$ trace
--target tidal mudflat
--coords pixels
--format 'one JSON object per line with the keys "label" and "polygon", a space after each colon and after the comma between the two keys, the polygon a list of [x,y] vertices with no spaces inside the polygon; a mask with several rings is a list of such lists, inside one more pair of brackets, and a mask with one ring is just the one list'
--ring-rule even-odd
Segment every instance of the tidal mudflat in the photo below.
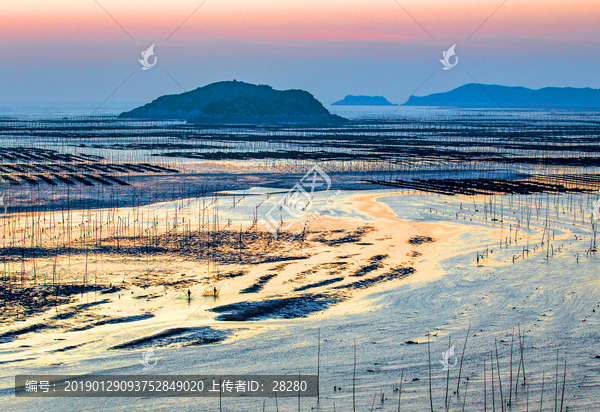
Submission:
{"label": "tidal mudflat", "polygon": [[[319,167],[330,181],[303,201],[289,195],[311,166],[298,153],[316,151],[312,138],[274,143],[276,133],[314,135],[328,130],[194,130],[182,125],[158,122],[146,125],[154,132],[168,127],[179,133],[210,134],[220,147],[241,154],[248,146],[248,131],[264,140],[251,147],[258,158],[210,160],[220,152],[213,147],[198,147],[206,156],[184,160],[161,152],[175,143],[160,138],[150,147],[110,146],[87,125],[74,136],[43,140],[45,149],[1,151],[6,205],[2,218],[0,359],[1,401],[13,409],[36,408],[95,409],[87,399],[33,399],[13,397],[14,375],[22,373],[67,374],[142,374],[144,355],[153,350],[155,374],[320,374],[320,398],[301,399],[300,410],[398,410],[456,409],[540,410],[596,410],[600,405],[599,291],[595,209],[598,200],[593,138],[582,152],[582,167],[565,164],[557,148],[548,155],[507,144],[501,149],[475,151],[455,137],[464,131],[457,122],[448,127],[445,153],[425,154],[414,148],[400,156],[374,161],[381,153],[343,162],[355,149],[332,142],[326,149],[334,154]],[[219,410],[215,399],[194,398],[160,399],[111,398],[102,403],[106,409]],[[414,121],[376,127],[390,141],[418,133],[433,146],[433,125],[419,131]],[[263,399],[225,400],[223,411],[262,411]],[[297,399],[266,399],[265,410],[298,410]],[[376,126],[348,126],[345,145],[366,143],[355,138]],[[268,154],[281,148],[290,144],[279,160]],[[491,147],[494,143],[486,137],[481,143]],[[544,116],[545,122],[564,122]]]}

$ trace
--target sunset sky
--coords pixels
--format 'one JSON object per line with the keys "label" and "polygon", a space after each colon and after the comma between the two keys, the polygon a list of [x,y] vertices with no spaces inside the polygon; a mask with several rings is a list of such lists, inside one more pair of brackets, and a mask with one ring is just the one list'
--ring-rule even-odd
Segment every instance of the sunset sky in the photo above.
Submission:
{"label": "sunset sky", "polygon": [[[305,0],[301,2],[285,0],[215,0],[154,0],[22,0],[0,3],[0,102],[102,102],[112,94],[111,101],[145,102],[164,94],[179,93],[216,81],[234,79],[269,84],[277,88],[299,88],[308,90],[326,105],[348,94],[383,95],[393,102],[402,103],[416,90],[418,95],[449,90],[472,81],[537,88],[548,86],[600,87],[598,72],[600,61],[600,2],[596,0],[507,0],[442,0]],[[143,71],[137,60],[152,43],[158,61],[154,69]],[[455,44],[459,63],[453,70],[442,71],[442,52]]]}

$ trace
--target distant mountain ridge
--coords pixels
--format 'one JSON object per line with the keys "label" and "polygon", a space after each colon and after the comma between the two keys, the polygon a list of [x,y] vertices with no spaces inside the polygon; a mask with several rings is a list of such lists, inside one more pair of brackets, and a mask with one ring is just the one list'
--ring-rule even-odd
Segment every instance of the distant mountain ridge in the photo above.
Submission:
{"label": "distant mountain ridge", "polygon": [[359,106],[398,106],[390,102],[383,96],[360,96],[348,95],[344,97],[346,98],[331,104],[334,105]]}
{"label": "distant mountain ridge", "polygon": [[472,83],[467,84],[445,93],[438,93],[420,97],[411,96],[405,104],[407,106],[427,106],[473,108],[530,108],[583,109],[600,109],[600,89],[582,88],[561,88],[549,87],[536,90],[523,87],[515,87],[495,85],[483,85]]}
{"label": "distant mountain ridge", "polygon": [[344,118],[332,114],[317,100],[308,92],[301,90],[290,90],[278,91],[267,85],[257,85],[233,80],[214,83],[180,94],[162,96],[147,104],[119,115],[120,118],[157,119],[173,119],[186,120],[191,123],[333,123],[346,122]]}

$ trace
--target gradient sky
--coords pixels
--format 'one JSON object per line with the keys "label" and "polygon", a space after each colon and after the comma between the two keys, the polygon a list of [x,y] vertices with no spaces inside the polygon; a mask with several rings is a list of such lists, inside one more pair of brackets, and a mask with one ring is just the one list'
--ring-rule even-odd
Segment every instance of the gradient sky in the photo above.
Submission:
{"label": "gradient sky", "polygon": [[[383,95],[393,102],[402,103],[413,93],[420,95],[449,90],[472,81],[539,88],[547,86],[600,87],[600,1],[591,0],[396,0],[206,0],[182,0],[20,0],[0,3],[0,102],[102,102],[110,96],[112,102],[146,102],[164,94],[180,93],[215,81],[232,79],[269,84],[277,88],[301,88],[309,91],[326,105],[349,94]],[[137,60],[150,44],[156,44],[157,66],[143,72]],[[448,72],[441,69],[442,52],[457,43],[458,66]]]}

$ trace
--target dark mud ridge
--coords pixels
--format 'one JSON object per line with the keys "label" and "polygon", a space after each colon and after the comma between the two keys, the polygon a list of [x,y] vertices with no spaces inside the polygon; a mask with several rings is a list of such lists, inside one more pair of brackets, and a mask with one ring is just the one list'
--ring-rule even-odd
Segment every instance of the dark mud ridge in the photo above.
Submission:
{"label": "dark mud ridge", "polygon": [[249,272],[249,270],[237,270],[239,271],[235,271],[225,274],[221,275],[221,278],[224,279],[231,279],[247,275]]}
{"label": "dark mud ridge", "polygon": [[242,294],[253,293],[257,293],[262,290],[267,283],[273,278],[277,276],[276,274],[268,274],[270,275],[265,275],[259,278],[258,281],[249,287],[244,289],[239,292]]}
{"label": "dark mud ridge", "polygon": [[354,274],[349,275],[355,277],[360,277],[383,267],[381,261],[389,257],[389,255],[377,255],[370,258],[369,260],[371,263],[367,265],[363,266],[356,270]]}
{"label": "dark mud ridge", "polygon": [[412,245],[420,245],[426,243],[431,243],[435,241],[436,240],[428,236],[422,236],[418,235],[420,236],[415,236],[410,239],[409,239],[408,243]]}
{"label": "dark mud ridge", "polygon": [[[353,291],[364,289],[381,283],[404,278],[414,273],[415,269],[411,267],[398,266],[389,269],[386,273],[376,277],[333,287],[324,293],[316,294],[304,294],[287,298],[280,298],[249,302],[249,301],[219,306],[209,310],[221,314],[215,320],[224,321],[250,321],[270,319],[293,319],[306,317],[313,313],[325,310],[350,298]],[[338,277],[311,284],[302,286],[295,289],[295,291],[301,291],[343,281],[344,277]],[[372,261],[385,259],[384,255],[379,255],[372,258]]]}
{"label": "dark mud ridge", "polygon": [[411,267],[397,267],[391,269],[387,272],[379,276],[372,278],[362,280],[348,284],[337,286],[332,288],[334,289],[343,290],[341,289],[354,290],[358,290],[367,288],[377,284],[406,277],[414,273],[415,269]]}
{"label": "dark mud ridge", "polygon": [[212,312],[221,313],[216,319],[222,321],[248,321],[270,319],[290,319],[306,317],[313,313],[325,310],[343,300],[343,297],[325,294],[305,294],[288,298],[275,299],[253,302],[242,302],[221,306],[211,309]]}
{"label": "dark mud ridge", "polygon": [[231,334],[231,331],[218,330],[210,327],[195,327],[193,328],[175,328],[169,329],[154,335],[134,340],[114,346],[108,349],[135,349],[157,347],[172,347],[195,346],[213,344],[223,341]]}
{"label": "dark mud ridge", "polygon": [[91,329],[95,327],[109,324],[113,324],[126,323],[144,320],[147,319],[152,318],[156,315],[149,313],[145,313],[145,314],[133,316],[106,319],[89,324],[84,326],[71,329],[71,331],[79,331]]}
{"label": "dark mud ridge", "polygon": [[5,364],[21,362],[32,360],[34,360],[37,358],[26,358],[22,359],[17,359],[4,361],[0,361],[0,365]]}
{"label": "dark mud ridge", "polygon": [[[347,235],[345,230],[335,230],[330,232],[326,234],[323,234],[311,240],[316,241],[331,247],[349,243],[356,243],[361,241],[363,236],[375,230],[372,226],[365,226],[354,230]],[[341,233],[346,235],[344,236],[334,238],[333,235],[335,233]]]}
{"label": "dark mud ridge", "polygon": [[55,320],[60,320],[69,319],[75,316],[81,312],[90,308],[103,304],[111,302],[107,299],[104,300],[88,303],[78,305],[68,308],[72,310],[67,312],[59,313],[51,318]]}
{"label": "dark mud ridge", "polygon": [[[263,259],[256,260],[256,261],[252,263],[258,264],[269,263],[283,262],[301,260],[307,259],[311,256],[270,256]],[[272,236],[269,232],[266,236]]]}
{"label": "dark mud ridge", "polygon": [[50,325],[44,324],[34,324],[27,327],[22,328],[12,331],[6,332],[0,335],[0,343],[8,343],[22,335],[39,331],[46,329],[52,329],[56,327]]}
{"label": "dark mud ridge", "polygon": [[302,291],[314,288],[325,286],[342,281],[345,278],[341,277],[337,277],[337,278],[328,279],[323,281],[312,284],[305,285],[294,289],[296,291]]}
{"label": "dark mud ridge", "polygon": [[65,347],[49,351],[47,352],[50,353],[57,353],[64,352],[79,348],[80,347],[96,341],[91,341],[93,342],[85,342],[77,345],[73,345],[65,346]]}
{"label": "dark mud ridge", "polygon": [[[25,287],[18,287],[14,285],[0,285],[0,321],[6,321],[17,317],[24,318],[34,313],[41,312],[53,307],[60,306],[71,303],[76,296],[84,293],[105,290],[106,286],[96,285],[98,286],[90,285],[85,286],[79,285],[64,285],[44,286],[40,285]],[[0,253],[2,255],[6,252],[8,248],[4,248]],[[22,256],[28,255],[24,253]]]}

